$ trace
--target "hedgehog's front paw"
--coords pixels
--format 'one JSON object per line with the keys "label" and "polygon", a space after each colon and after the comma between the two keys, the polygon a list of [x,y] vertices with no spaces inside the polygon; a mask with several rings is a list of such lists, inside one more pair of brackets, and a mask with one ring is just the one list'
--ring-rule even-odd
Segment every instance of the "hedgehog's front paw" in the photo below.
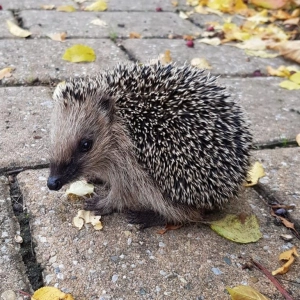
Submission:
{"label": "hedgehog's front paw", "polygon": [[138,224],[140,225],[140,229],[144,229],[149,227],[166,225],[166,221],[164,217],[154,212],[154,211],[149,210],[147,211],[128,211],[127,214],[128,220],[130,224]]}
{"label": "hedgehog's front paw", "polygon": [[94,211],[96,215],[104,215],[111,214],[113,211],[112,207],[109,205],[107,200],[105,197],[104,199],[97,196],[92,198],[87,198],[85,202],[84,209],[90,211]]}

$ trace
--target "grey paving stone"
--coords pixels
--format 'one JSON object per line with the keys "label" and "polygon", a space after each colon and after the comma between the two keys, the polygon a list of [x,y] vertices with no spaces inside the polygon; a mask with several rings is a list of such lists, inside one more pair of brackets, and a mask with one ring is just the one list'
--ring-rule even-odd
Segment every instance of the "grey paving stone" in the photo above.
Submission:
{"label": "grey paving stone", "polygon": [[262,142],[281,139],[291,138],[295,138],[299,131],[300,117],[299,110],[300,112],[299,91],[289,91],[278,86],[282,79],[273,77],[265,78],[259,77],[261,78],[234,78],[228,79],[220,78],[220,82],[229,88],[229,90],[239,101],[246,112],[251,123],[251,129],[253,133],[255,142]]}
{"label": "grey paving stone", "polygon": [[[185,227],[178,230],[168,232],[164,235],[158,235],[155,227],[140,232],[136,227],[128,225],[122,214],[115,214],[103,217],[104,231],[97,232],[87,225],[80,232],[72,226],[72,219],[82,205],[68,202],[61,193],[49,192],[45,184],[48,170],[24,171],[17,176],[25,200],[32,217],[31,228],[33,237],[37,245],[36,249],[37,259],[45,269],[43,275],[48,284],[72,293],[75,299],[165,299],[194,299],[201,297],[214,300],[230,298],[225,289],[226,285],[232,287],[243,284],[249,284],[273,300],[284,299],[265,276],[255,269],[243,271],[242,266],[251,257],[257,259],[271,271],[279,267],[278,254],[288,247],[279,235],[288,232],[285,228],[274,225],[269,214],[269,210],[252,190],[248,189],[239,197],[239,201],[227,206],[227,213],[245,212],[251,213],[250,204],[258,218],[263,238],[256,243],[241,245],[225,240],[203,225]],[[287,280],[298,280],[297,262],[283,278]],[[282,281],[296,300],[300,295],[298,286]],[[212,267],[222,271],[219,275],[213,274]],[[250,279],[254,277],[258,280],[255,284]],[[290,245],[298,243],[294,239]]]}
{"label": "grey paving stone", "polygon": [[50,89],[45,87],[11,87],[9,88],[0,88],[0,130],[1,134],[0,141],[0,152],[4,154],[0,156],[0,169],[10,168],[22,166],[28,166],[32,167],[38,164],[44,164],[48,162],[48,150],[49,121],[52,105]]}
{"label": "grey paving stone", "polygon": [[[170,12],[150,12],[146,13],[138,12],[77,12],[69,13],[53,11],[39,11],[30,10],[26,11],[22,11],[20,15],[24,23],[24,27],[27,27],[33,34],[33,36],[44,36],[52,32],[56,32],[67,31],[69,37],[74,37],[97,38],[114,36],[119,37],[129,37],[130,32],[136,32],[142,35],[142,37],[167,37],[170,33],[177,34],[196,34],[200,30],[188,21],[179,18],[177,14]],[[102,28],[96,25],[90,24],[90,22],[98,17],[107,23],[107,28]]]}
{"label": "grey paving stone", "polygon": [[292,216],[300,222],[300,168],[299,170],[300,162],[300,147],[293,148],[283,148],[271,150],[267,150],[255,151],[252,155],[262,163],[264,168],[266,172],[266,176],[261,179],[262,184],[267,186],[273,191],[275,191],[282,203],[289,204],[295,204],[296,208],[292,214]]}
{"label": "grey paving stone", "polygon": [[[148,0],[138,0],[140,1],[132,0],[121,1],[117,0],[109,0],[108,2],[107,0],[108,7],[107,11],[143,11],[141,12],[148,11],[156,11],[156,8],[161,8],[163,12],[164,11],[173,11],[177,8],[171,4],[171,1],[159,0],[150,1]],[[83,3],[84,8],[85,7],[89,5],[95,1],[87,1]]]}
{"label": "grey paving stone", "polygon": [[237,49],[239,48],[224,45],[218,46],[205,45],[196,41],[194,48],[187,47],[184,40],[172,39],[128,39],[122,42],[123,46],[138,60],[143,63],[147,62],[151,59],[156,58],[167,50],[170,50],[172,59],[175,62],[182,64],[186,62],[189,63],[194,58],[205,58],[209,63],[212,66],[211,73],[232,76],[237,76],[252,75],[255,70],[261,70],[262,73],[266,74],[266,66],[272,66],[277,68],[281,65],[292,64],[279,57],[272,59],[265,59],[246,55],[243,50]]}
{"label": "grey paving stone", "polygon": [[[15,67],[12,77],[4,79],[3,83],[9,84],[24,83],[32,84],[36,80],[44,82],[49,82],[52,80],[61,80],[68,77],[79,76],[90,74],[94,74],[101,69],[114,65],[118,62],[127,60],[126,56],[114,43],[109,40],[103,39],[96,40],[92,39],[77,39],[67,40],[63,43],[53,41],[49,39],[35,39],[21,40],[0,40],[0,69],[10,66]],[[91,63],[71,63],[62,59],[65,50],[76,44],[83,44],[92,47],[96,54],[96,61]]]}
{"label": "grey paving stone", "polygon": [[1,4],[4,10],[9,10],[13,9],[13,10],[34,9],[41,9],[42,4],[43,5],[55,5],[56,7],[64,5],[72,5],[76,8],[76,4],[74,1],[70,0],[37,0],[39,1],[33,0],[21,0],[23,1],[15,0],[1,0]]}
{"label": "grey paving stone", "polygon": [[[20,229],[19,224],[13,213],[8,181],[6,177],[2,176],[0,178],[0,283],[0,299],[18,299],[19,291],[22,290],[30,293],[32,290],[27,278],[25,268],[20,252],[20,244],[15,241],[15,236],[20,236]],[[16,298],[2,298],[1,295],[9,290],[15,294]]]}
{"label": "grey paving stone", "polygon": [[0,11],[0,38],[11,38],[15,37],[9,32],[6,22],[8,20],[9,20],[13,21],[14,19],[13,14],[11,12],[7,11]]}

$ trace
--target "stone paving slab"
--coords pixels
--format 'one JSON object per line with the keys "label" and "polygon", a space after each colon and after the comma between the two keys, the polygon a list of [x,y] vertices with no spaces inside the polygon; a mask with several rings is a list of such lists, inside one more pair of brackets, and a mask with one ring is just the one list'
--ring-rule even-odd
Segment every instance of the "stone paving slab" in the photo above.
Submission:
{"label": "stone paving slab", "polygon": [[[179,18],[177,14],[170,12],[149,12],[145,13],[139,12],[104,12],[100,13],[92,12],[77,12],[69,13],[53,11],[45,11],[27,10],[20,13],[22,19],[25,27],[29,29],[33,34],[33,36],[45,36],[49,33],[67,31],[69,37],[75,37],[96,38],[109,37],[113,35],[117,37],[129,37],[130,32],[136,32],[142,35],[142,37],[166,37],[170,34],[195,34],[200,31],[196,26],[185,20]],[[97,17],[106,22],[108,26],[104,28],[89,23]]]}
{"label": "stone paving slab", "polygon": [[[104,230],[96,233],[88,226],[79,231],[72,226],[72,219],[80,208],[80,204],[73,204],[65,200],[61,193],[47,191],[46,183],[48,170],[36,170],[34,171],[25,171],[18,175],[18,180],[24,196],[24,203],[33,216],[31,227],[34,240],[37,244],[36,251],[37,259],[45,269],[43,275],[46,284],[55,285],[66,292],[71,292],[76,299],[180,299],[200,299],[209,300],[230,299],[225,290],[226,286],[234,286],[246,283],[261,291],[272,300],[283,299],[266,277],[256,270],[242,270],[242,266],[251,256],[271,270],[280,266],[278,259],[279,253],[295,245],[300,245],[296,239],[286,244],[279,235],[287,233],[287,229],[274,225],[267,208],[252,189],[248,189],[239,197],[239,201],[231,203],[226,210],[231,213],[244,212],[249,213],[253,210],[259,219],[263,238],[256,243],[243,245],[230,242],[217,235],[206,226],[188,226],[159,236],[154,227],[140,232],[137,227],[127,224],[123,214],[114,214],[103,218]],[[289,273],[281,277],[291,281],[300,280],[298,270],[298,260]],[[296,300],[300,296],[299,287],[295,284],[283,282]],[[286,150],[279,150],[279,155]],[[215,274],[217,268],[219,275]]]}
{"label": "stone paving slab", "polygon": [[23,1],[17,0],[1,0],[1,4],[3,8],[3,10],[13,10],[34,9],[41,9],[41,6],[46,5],[55,5],[56,7],[64,5],[72,5],[76,8],[76,4],[74,1],[70,0],[37,0],[39,1],[33,0],[21,0]]}
{"label": "stone paving slab", "polygon": [[9,20],[13,21],[14,19],[13,14],[11,12],[7,11],[0,11],[0,38],[13,38],[13,36],[9,31],[7,26],[6,21]]}
{"label": "stone paving slab", "polygon": [[246,55],[243,50],[228,45],[216,46],[207,45],[196,41],[194,48],[187,47],[184,40],[178,39],[127,39],[122,42],[123,46],[139,61],[143,63],[147,62],[151,59],[156,58],[167,50],[170,50],[172,59],[175,62],[179,64],[190,63],[193,58],[205,58],[212,67],[210,71],[213,74],[218,74],[230,76],[240,76],[252,75],[254,71],[261,70],[262,73],[267,74],[266,69],[267,66],[278,67],[281,65],[292,65],[291,62],[279,57],[272,59],[265,59]]}
{"label": "stone paving slab", "polygon": [[0,283],[0,299],[18,299],[16,298],[4,298],[3,292],[8,294],[9,290],[11,294],[17,296],[20,289],[31,293],[31,287],[26,276],[25,267],[20,254],[20,245],[15,240],[15,236],[20,236],[20,227],[18,222],[13,213],[8,181],[6,177],[2,176],[0,178]]}
{"label": "stone paving slab", "polygon": [[269,187],[272,191],[276,191],[276,193],[281,201],[286,204],[290,204],[294,203],[296,207],[292,214],[294,218],[295,218],[300,222],[300,150],[300,146],[295,148],[280,149],[271,150],[255,151],[254,155],[262,164],[266,172],[266,176],[261,179],[261,183]]}
{"label": "stone paving slab", "polygon": [[[121,1],[117,0],[108,0],[108,11],[156,11],[156,7],[161,7],[165,11],[173,11],[177,8],[171,4],[171,1],[159,0],[150,1],[148,0],[138,0],[140,1],[132,0]],[[8,10],[12,9],[16,10],[33,9],[41,9],[42,5],[55,5],[55,7],[66,5],[71,5],[80,10],[80,8],[74,1],[70,0],[38,0],[40,1],[32,0],[2,0],[1,4],[4,10]],[[82,6],[85,7],[96,1],[85,1]],[[178,1],[184,3],[186,1]]]}
{"label": "stone paving slab", "polygon": [[[10,66],[15,68],[13,76],[3,80],[3,83],[10,84],[31,84],[38,80],[45,83],[51,82],[53,80],[62,80],[69,77],[78,76],[82,76],[96,73],[102,69],[114,65],[118,62],[125,62],[127,59],[126,55],[111,41],[106,39],[77,39],[67,40],[63,43],[53,41],[49,39],[29,39],[25,41],[19,39],[15,40],[0,40],[0,69]],[[65,50],[76,44],[83,44],[93,48],[96,54],[96,61],[93,63],[81,63],[77,64],[62,60]]]}
{"label": "stone paving slab", "polygon": [[234,78],[226,79],[220,78],[221,83],[228,87],[228,89],[239,101],[246,112],[251,123],[250,125],[254,138],[254,142],[263,142],[273,140],[292,138],[295,139],[296,135],[300,132],[299,123],[300,125],[300,110],[299,91],[290,91],[277,86],[283,79],[271,77],[266,78],[260,77],[258,78]]}
{"label": "stone paving slab", "polygon": [[43,87],[13,87],[11,88],[0,88],[0,130],[1,134],[0,143],[0,152],[4,154],[0,156],[0,170],[4,168],[17,168],[21,166],[31,166],[48,163],[48,141],[50,121],[50,113],[52,109],[51,93],[49,88]]}
{"label": "stone paving slab", "polygon": [[[48,138],[50,122],[50,116],[52,109],[52,96],[53,88],[41,87],[7,87],[5,88],[0,88],[0,130],[2,133],[0,140],[0,150],[7,155],[0,157],[0,170],[6,168],[32,166],[48,162],[48,152],[49,142]],[[277,139],[294,138],[299,132],[300,115],[296,111],[300,111],[298,93],[297,91],[288,91],[278,87],[279,80],[275,78],[258,78],[230,79],[220,78],[219,82],[227,87],[234,97],[240,102],[251,122],[251,129],[253,133],[255,142],[265,142]]]}

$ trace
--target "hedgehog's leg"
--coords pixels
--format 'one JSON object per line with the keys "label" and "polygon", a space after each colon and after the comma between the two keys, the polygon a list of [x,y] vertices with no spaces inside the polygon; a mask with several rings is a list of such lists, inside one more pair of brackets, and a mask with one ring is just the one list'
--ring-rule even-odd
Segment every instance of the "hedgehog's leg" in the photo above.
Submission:
{"label": "hedgehog's leg", "polygon": [[159,226],[163,226],[167,224],[167,220],[161,215],[153,211],[149,210],[145,211],[129,211],[127,212],[128,222],[131,224],[138,224],[140,225],[140,229],[144,229],[150,227]]}
{"label": "hedgehog's leg", "polygon": [[85,200],[84,209],[90,211],[94,211],[96,215],[107,215],[112,213],[115,211],[113,207],[112,208],[110,200],[108,197],[104,198],[102,198],[99,196],[94,196],[96,197],[88,198]]}

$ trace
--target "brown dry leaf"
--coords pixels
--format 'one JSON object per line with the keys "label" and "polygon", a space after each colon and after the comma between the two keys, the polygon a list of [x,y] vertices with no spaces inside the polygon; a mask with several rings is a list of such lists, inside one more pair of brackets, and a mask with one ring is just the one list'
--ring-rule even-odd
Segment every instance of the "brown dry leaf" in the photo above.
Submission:
{"label": "brown dry leaf", "polygon": [[282,66],[281,66],[276,69],[270,66],[267,66],[267,70],[268,74],[272,76],[285,77],[290,77],[292,69],[291,71],[290,67]]}
{"label": "brown dry leaf", "polygon": [[300,145],[300,132],[296,137],[296,141],[299,147]]}
{"label": "brown dry leaf", "polygon": [[298,17],[294,18],[292,18],[284,21],[283,24],[288,25],[298,25],[299,21],[300,23],[300,18]]}
{"label": "brown dry leaf", "polygon": [[140,34],[136,32],[130,32],[129,37],[129,38],[133,39],[137,39],[141,38],[141,34]]}
{"label": "brown dry leaf", "polygon": [[295,61],[300,64],[300,40],[296,40],[294,41],[289,41],[277,43],[273,43],[268,45],[268,48],[279,51],[281,55],[282,55],[285,57]]}
{"label": "brown dry leaf", "polygon": [[7,20],[7,25],[10,32],[12,34],[15,36],[20,37],[25,37],[23,38],[30,36],[32,33],[30,31],[26,30],[23,29],[11,21],[9,20]]}
{"label": "brown dry leaf", "polygon": [[205,58],[193,58],[191,61],[191,65],[197,68],[202,69],[212,69],[212,67],[209,63]]}
{"label": "brown dry leaf", "polygon": [[64,5],[57,7],[57,9],[55,10],[62,12],[72,12],[76,11],[76,8],[71,5]]}
{"label": "brown dry leaf", "polygon": [[41,5],[41,8],[45,10],[53,10],[55,7],[55,5]]}
{"label": "brown dry leaf", "polygon": [[280,262],[282,260],[286,260],[287,262],[281,267],[274,271],[272,271],[272,275],[274,276],[278,274],[284,274],[288,272],[290,267],[294,261],[296,256],[297,257],[299,256],[297,252],[295,245],[293,248],[280,254],[279,258]]}
{"label": "brown dry leaf", "polygon": [[0,71],[0,80],[4,79],[2,78],[7,78],[12,76],[11,72],[15,69],[12,67],[8,67],[6,68],[5,68],[1,70]]}
{"label": "brown dry leaf", "polygon": [[293,230],[297,235],[298,233],[295,228],[293,223],[289,221],[285,218],[281,216],[275,214],[275,213],[272,209],[271,211],[271,215],[277,218],[279,218],[284,225],[286,227]]}
{"label": "brown dry leaf", "polygon": [[56,41],[64,42],[66,38],[67,35],[66,32],[64,32],[60,33],[48,34],[47,36],[53,40]]}
{"label": "brown dry leaf", "polygon": [[157,234],[161,234],[161,235],[166,233],[168,231],[172,230],[176,230],[182,227],[182,225],[174,225],[168,224],[165,226],[166,227],[162,229],[157,231]]}

